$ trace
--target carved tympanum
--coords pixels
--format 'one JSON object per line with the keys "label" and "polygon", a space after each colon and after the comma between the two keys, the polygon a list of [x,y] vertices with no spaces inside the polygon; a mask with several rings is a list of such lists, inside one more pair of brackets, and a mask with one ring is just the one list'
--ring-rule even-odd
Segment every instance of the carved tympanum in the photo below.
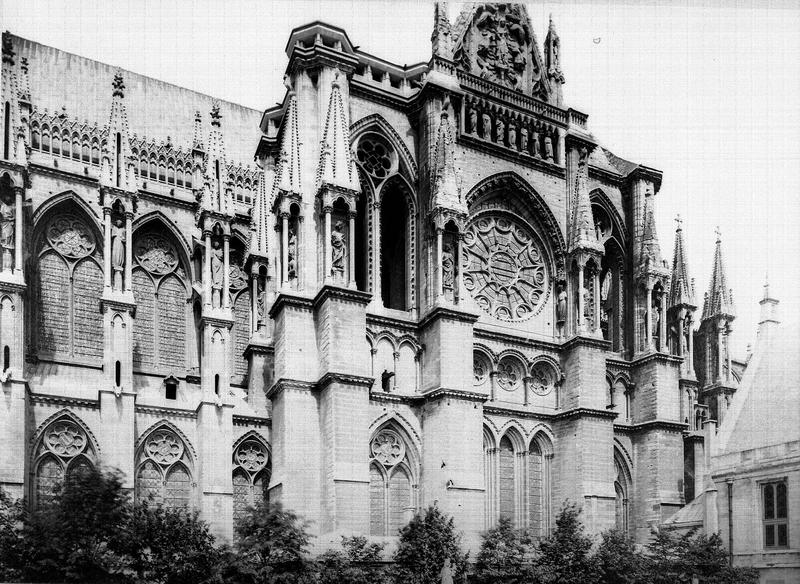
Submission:
{"label": "carved tympanum", "polygon": [[482,216],[472,223],[465,232],[463,265],[464,269],[464,284],[479,306],[490,315],[501,320],[516,321],[527,319],[542,307],[548,295],[549,281],[547,265],[537,241],[526,226],[507,217],[499,216]]}

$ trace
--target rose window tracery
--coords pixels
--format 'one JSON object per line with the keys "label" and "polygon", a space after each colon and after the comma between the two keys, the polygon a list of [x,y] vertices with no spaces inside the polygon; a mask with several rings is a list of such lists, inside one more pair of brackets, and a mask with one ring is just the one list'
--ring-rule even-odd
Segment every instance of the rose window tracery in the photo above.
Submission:
{"label": "rose window tracery", "polygon": [[174,271],[178,264],[178,257],[176,252],[172,246],[163,238],[154,234],[148,234],[143,237],[136,243],[135,250],[135,255],[139,264],[149,272],[159,275],[163,275]]}
{"label": "rose window tracery", "polygon": [[389,176],[393,169],[393,151],[388,145],[381,141],[368,137],[361,139],[358,145],[356,156],[363,169],[371,176],[379,180],[383,180]]}
{"label": "rose window tracery", "polygon": [[171,432],[167,431],[155,431],[148,439],[145,445],[145,451],[150,458],[162,465],[167,465],[177,461],[182,457],[184,448],[181,440]]}
{"label": "rose window tracery", "polygon": [[388,430],[383,430],[374,438],[371,444],[371,453],[373,458],[385,466],[389,467],[393,466],[402,461],[405,455],[405,446],[401,438],[395,433]]}
{"label": "rose window tracery", "polygon": [[268,458],[266,451],[262,444],[252,440],[248,440],[239,446],[236,452],[235,458],[237,464],[249,472],[254,473],[260,471],[266,466]]}
{"label": "rose window tracery", "polygon": [[553,389],[555,385],[555,375],[551,365],[541,362],[534,365],[531,372],[531,382],[530,387],[535,394],[542,396],[548,395]]}
{"label": "rose window tracery", "polygon": [[51,247],[63,255],[70,258],[81,258],[89,255],[95,250],[95,240],[89,228],[79,218],[69,215],[65,215],[54,219],[47,229],[46,236]]}
{"label": "rose window tracery", "polygon": [[81,428],[72,421],[65,420],[54,423],[46,430],[43,441],[44,448],[60,457],[73,457],[83,452],[87,444],[87,439],[85,434]]}
{"label": "rose window tracery", "polygon": [[464,284],[479,306],[491,316],[503,321],[522,321],[538,312],[546,301],[549,291],[548,270],[544,255],[537,241],[526,226],[507,216],[482,216],[469,225],[464,236],[463,272]]}
{"label": "rose window tracery", "polygon": [[483,384],[488,379],[491,369],[488,359],[483,354],[476,352],[473,357],[474,381],[474,385],[478,386]]}
{"label": "rose window tracery", "polygon": [[503,389],[507,391],[513,391],[519,387],[524,377],[524,373],[520,364],[515,359],[503,359],[498,366],[497,381],[498,385]]}

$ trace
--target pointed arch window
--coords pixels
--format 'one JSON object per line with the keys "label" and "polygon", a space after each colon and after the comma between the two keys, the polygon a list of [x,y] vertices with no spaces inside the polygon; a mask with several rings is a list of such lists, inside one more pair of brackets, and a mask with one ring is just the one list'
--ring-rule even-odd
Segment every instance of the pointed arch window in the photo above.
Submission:
{"label": "pointed arch window", "polygon": [[553,516],[551,475],[553,458],[551,444],[547,438],[540,434],[532,440],[528,450],[527,471],[528,483],[527,487],[528,503],[528,521],[527,526],[535,536],[544,537],[549,535],[552,525],[552,514]]}
{"label": "pointed arch window", "polygon": [[243,440],[235,449],[233,455],[233,517],[235,523],[244,516],[248,508],[261,503],[267,503],[269,499],[268,490],[271,472],[271,462],[269,453],[264,443],[254,437]]}
{"label": "pointed arch window", "polygon": [[233,310],[234,322],[231,333],[231,373],[232,383],[243,384],[246,378],[248,362],[244,356],[249,341],[252,328],[251,321],[251,299],[247,276],[244,267],[244,250],[238,239],[231,238],[229,270],[229,293]]}
{"label": "pointed arch window", "polygon": [[619,452],[615,452],[614,460],[615,478],[614,484],[615,494],[615,525],[617,529],[625,533],[630,533],[630,528],[629,521],[630,511],[629,507],[631,483],[630,474],[625,463],[621,460]]}
{"label": "pointed arch window", "polygon": [[99,303],[103,290],[103,260],[96,234],[79,215],[68,213],[54,213],[37,235],[38,244],[37,289],[38,349],[40,358],[72,359],[96,364],[103,358],[103,326]]}
{"label": "pointed arch window", "polygon": [[415,465],[410,455],[406,442],[400,433],[390,428],[384,428],[375,435],[370,443],[370,535],[379,536],[396,535],[399,529],[405,526],[413,515],[416,505]]}
{"label": "pointed arch window", "polygon": [[40,507],[52,504],[66,477],[93,467],[96,459],[96,453],[84,428],[69,416],[65,415],[48,424],[41,433],[35,448],[34,475],[32,486],[34,505]]}
{"label": "pointed arch window", "polygon": [[137,501],[163,505],[174,509],[190,507],[194,488],[192,477],[192,461],[184,441],[170,427],[161,427],[150,433],[139,448],[135,479],[135,493]]}
{"label": "pointed arch window", "polygon": [[137,306],[137,312],[133,330],[133,362],[136,369],[162,372],[183,371],[186,367],[187,339],[188,331],[187,322],[192,318],[191,307],[187,302],[189,291],[186,270],[174,245],[160,234],[154,231],[149,231],[143,234],[136,234],[133,248],[134,266],[132,277],[132,287]]}

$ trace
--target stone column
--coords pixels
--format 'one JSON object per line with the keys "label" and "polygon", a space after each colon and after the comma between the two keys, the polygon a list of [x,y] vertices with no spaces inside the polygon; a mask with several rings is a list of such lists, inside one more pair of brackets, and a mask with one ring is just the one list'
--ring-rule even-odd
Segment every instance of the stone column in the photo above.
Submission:
{"label": "stone column", "polygon": [[455,297],[454,299],[457,303],[463,297],[461,287],[462,281],[460,264],[462,255],[463,235],[460,230],[455,239],[455,243],[454,274],[454,293]]}
{"label": "stone column", "polygon": [[723,379],[723,357],[722,353],[723,349],[723,329],[724,325],[717,325],[717,379],[721,382]]}
{"label": "stone column", "polygon": [[15,187],[15,238],[14,261],[14,273],[23,276],[23,255],[22,251],[23,241],[23,214],[22,212],[24,187]]}
{"label": "stone column", "polygon": [[577,286],[578,306],[578,315],[577,321],[578,329],[578,333],[582,332],[585,328],[585,319],[584,312],[585,314],[584,285],[584,266],[581,261],[578,265],[578,282]]}
{"label": "stone column", "polygon": [[348,225],[348,286],[354,289],[356,285],[355,272],[355,213],[351,211],[348,215],[349,224]]}
{"label": "stone column", "polygon": [[730,334],[730,330],[726,329],[725,335],[726,339],[726,358],[727,372],[726,381],[730,383],[732,373],[731,364]]}
{"label": "stone column", "polygon": [[495,401],[496,397],[496,381],[497,371],[491,371],[489,375],[490,387],[490,401]]}
{"label": "stone column", "polygon": [[326,207],[323,209],[324,217],[324,240],[323,244],[324,258],[324,267],[323,282],[330,280],[331,270],[331,221],[332,207]]}
{"label": "stone column", "polygon": [[111,210],[108,206],[103,208],[104,220],[104,260],[103,264],[104,268],[104,285],[107,290],[111,288],[112,269],[111,260]]}
{"label": "stone column", "polygon": [[437,298],[443,297],[442,263],[443,237],[443,229],[436,227],[436,248],[435,267],[436,297]]}
{"label": "stone column", "polygon": [[132,258],[133,254],[132,235],[132,225],[133,213],[128,211],[125,215],[126,223],[126,231],[125,235],[126,239],[125,258],[124,289],[126,291],[132,291]]}
{"label": "stone column", "polygon": [[592,269],[593,310],[592,332],[599,335],[600,329],[600,294],[599,275],[599,271],[596,267]]}
{"label": "stone column", "polygon": [[204,304],[210,307],[212,303],[211,292],[211,231],[204,231],[205,249],[203,269],[203,284]]}
{"label": "stone column", "polygon": [[230,296],[229,291],[230,287],[229,276],[229,259],[230,237],[227,233],[223,237],[223,290],[221,291],[222,299],[222,306],[226,309],[230,309]]}
{"label": "stone column", "polygon": [[[676,354],[679,356],[686,357],[687,350],[684,346],[684,315],[679,314],[677,323],[678,327],[678,331],[677,348]],[[688,363],[688,359],[684,360]],[[685,313],[685,310],[680,311]]]}
{"label": "stone column", "polygon": [[260,276],[257,270],[255,273],[251,273],[251,330],[251,334],[255,333],[258,329],[259,320],[258,309],[259,299],[258,284],[258,280]]}
{"label": "stone column", "polygon": [[372,253],[374,254],[373,259],[373,300],[377,300],[379,305],[383,305],[381,278],[381,228],[380,203],[376,202],[373,206],[373,221],[372,221],[374,236]]}
{"label": "stone column", "polygon": [[525,376],[523,380],[524,388],[524,405],[529,405],[530,401],[531,383],[533,378],[530,376]]}
{"label": "stone column", "polygon": [[660,322],[658,334],[659,334],[659,345],[661,353],[667,353],[666,344],[666,323],[667,317],[666,294],[663,290],[659,295],[660,303],[659,302],[660,318]]}
{"label": "stone column", "polygon": [[281,285],[286,285],[288,282],[288,224],[289,215],[286,211],[281,214]]}
{"label": "stone column", "polygon": [[645,350],[653,348],[652,333],[652,291],[653,289],[652,284],[647,283],[646,292],[646,310],[645,319],[646,339]]}
{"label": "stone column", "polygon": [[688,329],[688,340],[687,357],[688,369],[687,369],[690,374],[694,374],[693,355],[693,340],[692,321],[690,315],[687,315],[685,327]]}
{"label": "stone column", "polygon": [[297,236],[296,247],[295,270],[298,289],[301,290],[304,288],[304,275],[303,264],[301,260],[305,258],[304,245],[305,238],[304,235],[304,226],[303,228],[304,218],[302,214],[297,217]]}

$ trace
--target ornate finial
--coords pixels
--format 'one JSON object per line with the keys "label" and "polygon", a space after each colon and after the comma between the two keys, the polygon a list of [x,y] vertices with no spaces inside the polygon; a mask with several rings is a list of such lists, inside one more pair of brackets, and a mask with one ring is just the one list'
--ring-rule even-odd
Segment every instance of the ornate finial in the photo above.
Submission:
{"label": "ornate finial", "polygon": [[211,125],[216,127],[220,126],[221,115],[220,110],[220,103],[218,99],[214,99],[212,103],[210,114],[211,120]]}
{"label": "ornate finial", "polygon": [[681,214],[677,214],[675,220],[675,221],[677,225],[676,231],[681,231],[682,229],[682,225],[683,221],[680,215]]}
{"label": "ornate finial", "polygon": [[125,86],[122,74],[122,70],[118,68],[115,73],[113,83],[112,81],[113,92],[112,96],[123,98],[124,94]]}
{"label": "ornate finial", "polygon": [[716,238],[716,243],[721,243],[721,231],[719,226],[718,225],[715,229]]}
{"label": "ornate finial", "polygon": [[2,41],[2,62],[7,63],[13,66],[15,53],[13,49],[13,44],[11,38],[9,34],[3,34]]}

